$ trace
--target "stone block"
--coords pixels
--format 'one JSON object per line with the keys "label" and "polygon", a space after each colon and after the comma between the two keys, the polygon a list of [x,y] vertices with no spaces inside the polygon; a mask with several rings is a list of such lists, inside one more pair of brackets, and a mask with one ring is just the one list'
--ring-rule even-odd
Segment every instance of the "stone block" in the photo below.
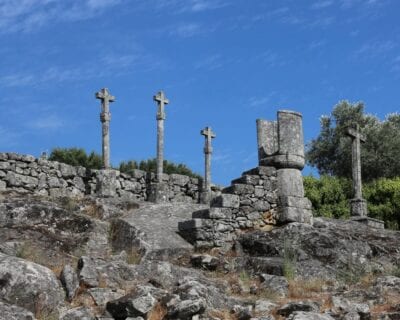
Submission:
{"label": "stone block", "polygon": [[0,162],[0,170],[9,170],[10,168],[10,163],[6,162]]}
{"label": "stone block", "polygon": [[38,179],[34,177],[26,176],[14,173],[15,172],[8,172],[6,177],[5,178],[5,179],[10,187],[23,187],[21,186],[31,189],[37,187],[38,183]]}
{"label": "stone block", "polygon": [[123,189],[127,191],[139,192],[142,190],[142,186],[139,182],[128,180],[122,180],[121,183]]}
{"label": "stone block", "polygon": [[350,201],[351,211],[351,215],[354,216],[364,216],[366,217],[368,215],[367,202],[365,199],[351,199]]}
{"label": "stone block", "polygon": [[184,175],[178,174],[171,174],[170,177],[170,182],[171,182],[176,185],[180,186],[184,186],[187,185],[190,181],[190,177]]}
{"label": "stone block", "polygon": [[5,181],[1,181],[0,179],[0,191],[5,191],[7,187],[6,184],[6,182]]}
{"label": "stone block", "polygon": [[168,184],[164,183],[151,183],[150,188],[148,196],[148,201],[156,203],[164,203],[169,201],[169,194],[170,192]]}
{"label": "stone block", "polygon": [[59,165],[59,170],[61,173],[62,177],[67,178],[71,178],[77,175],[75,167],[72,166],[67,164],[61,163]]}
{"label": "stone block", "polygon": [[96,175],[96,192],[98,196],[103,197],[115,197],[116,195],[116,189],[117,189],[119,185],[117,179],[117,171],[115,170],[103,169],[105,170],[99,170]]}
{"label": "stone block", "polygon": [[255,187],[253,185],[241,184],[234,184],[229,187],[223,190],[226,192],[242,196],[245,195],[249,195],[254,194]]}
{"label": "stone block", "polygon": [[178,229],[181,231],[189,230],[194,229],[207,228],[212,226],[213,222],[205,219],[201,219],[195,218],[195,219],[183,221],[178,223]]}
{"label": "stone block", "polygon": [[35,161],[37,159],[34,156],[30,155],[21,155],[20,160],[24,162],[30,163]]}
{"label": "stone block", "polygon": [[310,210],[312,209],[312,205],[310,200],[308,198],[302,197],[285,196],[281,196],[279,199],[279,204],[284,207],[293,207],[306,209]]}
{"label": "stone block", "polygon": [[213,207],[211,208],[197,211],[193,212],[192,216],[193,218],[206,219],[232,219],[232,210],[229,208],[219,208]]}
{"label": "stone block", "polygon": [[239,178],[231,181],[232,184],[244,184],[253,185],[255,186],[259,184],[260,178],[258,175],[248,175],[246,174]]}
{"label": "stone block", "polygon": [[0,161],[7,161],[8,159],[8,154],[6,153],[0,153]]}
{"label": "stone block", "polygon": [[351,221],[355,221],[356,222],[361,223],[369,227],[377,229],[383,229],[385,228],[384,223],[384,221],[368,217],[351,217]]}
{"label": "stone block", "polygon": [[256,186],[255,189],[254,195],[258,198],[260,198],[264,196],[265,194],[264,188],[261,186]]}
{"label": "stone block", "polygon": [[239,208],[240,202],[240,197],[236,195],[224,193],[212,199],[211,205],[212,207],[231,208]]}
{"label": "stone block", "polygon": [[256,201],[253,206],[254,206],[254,209],[260,212],[267,211],[271,208],[270,203],[266,201],[258,200],[260,201]]}
{"label": "stone block", "polygon": [[313,217],[312,212],[311,210],[293,207],[279,207],[278,210],[277,224],[285,224],[295,222],[304,223],[312,225],[313,223]]}
{"label": "stone block", "polygon": [[278,193],[279,197],[283,196],[304,197],[304,193],[303,180],[302,175],[300,170],[294,169],[281,169],[277,171],[278,180],[277,182],[278,188]]}
{"label": "stone block", "polygon": [[6,172],[0,170],[0,178],[2,178],[6,177],[7,173],[6,175]]}

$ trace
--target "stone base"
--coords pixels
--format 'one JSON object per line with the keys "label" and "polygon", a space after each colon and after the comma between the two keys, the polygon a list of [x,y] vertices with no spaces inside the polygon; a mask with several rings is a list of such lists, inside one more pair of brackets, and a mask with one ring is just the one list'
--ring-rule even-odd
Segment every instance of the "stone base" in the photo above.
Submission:
{"label": "stone base", "polygon": [[368,217],[364,217],[351,217],[351,219],[349,220],[361,223],[369,227],[377,229],[384,229],[384,221]]}
{"label": "stone base", "polygon": [[203,204],[210,205],[210,204],[212,197],[211,191],[204,191],[200,193],[200,198],[199,200],[201,204]]}
{"label": "stone base", "polygon": [[312,205],[309,199],[304,197],[282,196],[279,199],[278,215],[277,224],[284,224],[294,222],[306,223],[311,225],[313,224]]}
{"label": "stone base", "polygon": [[156,203],[164,203],[169,201],[169,188],[167,184],[163,183],[151,183],[150,188],[148,196],[148,201]]}
{"label": "stone base", "polygon": [[114,170],[110,169],[103,169],[98,171],[98,173],[96,181],[96,192],[97,196],[102,197],[114,197],[118,194],[116,194],[117,184],[117,176],[119,175],[119,171]]}
{"label": "stone base", "polygon": [[351,199],[350,201],[351,211],[351,215],[354,216],[366,217],[368,215],[367,202],[365,199]]}

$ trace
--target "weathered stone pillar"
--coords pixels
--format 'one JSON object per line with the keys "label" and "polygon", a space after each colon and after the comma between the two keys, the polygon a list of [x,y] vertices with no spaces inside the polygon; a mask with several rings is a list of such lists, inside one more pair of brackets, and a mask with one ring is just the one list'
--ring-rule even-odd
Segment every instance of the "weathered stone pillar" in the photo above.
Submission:
{"label": "weathered stone pillar", "polygon": [[348,136],[352,138],[352,166],[353,188],[354,198],[350,201],[351,207],[351,216],[359,216],[363,217],[368,215],[367,206],[366,200],[362,198],[362,189],[361,166],[361,143],[365,143],[366,139],[359,131],[359,126],[357,125],[356,129],[349,128],[346,132]]}
{"label": "weathered stone pillar", "polygon": [[151,184],[151,187],[149,195],[149,201],[156,202],[156,203],[168,201],[168,185],[162,183],[163,170],[164,154],[164,121],[166,118],[165,107],[169,102],[165,95],[163,91],[159,91],[153,98],[154,101],[157,102],[158,109],[156,117],[157,123],[157,150],[156,161],[157,165],[156,174],[156,183]]}
{"label": "weathered stone pillar", "polygon": [[304,189],[301,171],[305,165],[304,150],[302,115],[296,112],[284,110],[278,112],[277,121],[273,121],[257,120],[257,128],[259,159],[260,166],[272,166],[277,168],[278,188],[278,195],[279,201],[277,223],[282,224],[292,222],[300,222],[312,224],[313,220],[310,201],[304,197]]}
{"label": "weathered stone pillar", "polygon": [[211,155],[213,151],[213,149],[211,143],[212,139],[216,137],[216,133],[212,132],[211,127],[206,127],[205,129],[201,130],[200,134],[204,136],[205,136],[205,144],[204,148],[205,160],[205,170],[203,188],[201,196],[201,203],[207,204],[210,203],[211,197]]}
{"label": "weathered stone pillar", "polygon": [[163,169],[164,153],[164,122],[166,118],[165,111],[165,107],[169,102],[165,95],[163,91],[159,91],[152,99],[157,102],[158,108],[156,119],[157,121],[157,163],[156,180],[160,183],[162,180]]}
{"label": "weathered stone pillar", "polygon": [[107,88],[104,88],[95,94],[96,98],[101,100],[101,104],[102,110],[100,116],[100,120],[102,124],[102,151],[103,169],[110,169],[110,142],[109,129],[109,125],[111,118],[111,114],[109,110],[109,103],[115,101],[115,97],[110,94]]}

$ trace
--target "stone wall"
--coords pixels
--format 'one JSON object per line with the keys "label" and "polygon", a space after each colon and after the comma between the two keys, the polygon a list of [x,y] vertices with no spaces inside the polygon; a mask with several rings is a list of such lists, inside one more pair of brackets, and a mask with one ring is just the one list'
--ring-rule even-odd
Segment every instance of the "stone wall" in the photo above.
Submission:
{"label": "stone wall", "polygon": [[[95,195],[105,197],[117,197],[141,201],[147,200],[151,183],[155,182],[155,176],[140,170],[134,170],[128,175],[115,170],[92,170],[81,167],[76,167],[57,162],[39,159],[29,155],[21,155],[13,153],[0,153],[0,191],[12,190],[48,196],[70,196],[81,197],[85,195]],[[201,182],[195,178],[177,174],[164,174],[162,180],[168,187],[168,201],[198,203]]]}

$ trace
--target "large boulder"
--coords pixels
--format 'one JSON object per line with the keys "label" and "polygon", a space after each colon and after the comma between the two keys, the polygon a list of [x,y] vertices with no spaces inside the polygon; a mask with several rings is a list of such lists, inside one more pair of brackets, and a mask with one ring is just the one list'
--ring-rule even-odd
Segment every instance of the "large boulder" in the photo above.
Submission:
{"label": "large boulder", "polygon": [[17,306],[4,303],[0,301],[0,319],[11,320],[35,320],[33,313],[23,308]]}
{"label": "large boulder", "polygon": [[64,293],[61,284],[51,270],[43,266],[18,258],[12,256],[8,256],[0,253],[0,300],[28,309],[29,311],[36,312],[40,310],[44,310],[48,312],[55,310],[63,303],[64,297]]}

